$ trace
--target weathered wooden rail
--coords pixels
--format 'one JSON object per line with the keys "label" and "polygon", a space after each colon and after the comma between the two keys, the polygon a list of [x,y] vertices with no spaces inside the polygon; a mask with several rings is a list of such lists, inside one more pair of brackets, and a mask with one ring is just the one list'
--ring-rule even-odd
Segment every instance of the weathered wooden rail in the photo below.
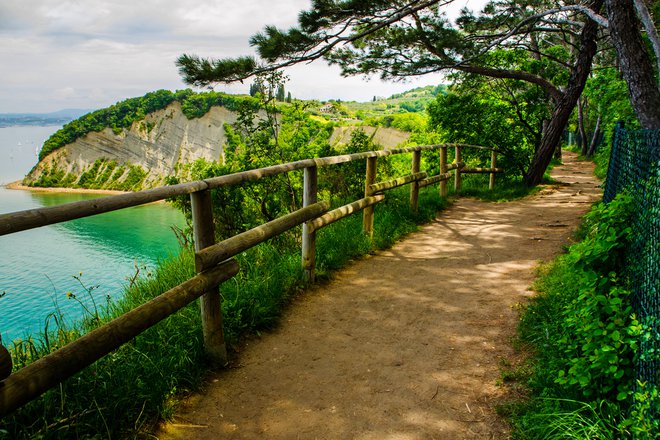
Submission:
{"label": "weathered wooden rail", "polygon": [[[439,183],[440,196],[447,196],[447,181],[453,176],[456,193],[461,191],[461,173],[490,173],[489,189],[494,189],[495,174],[503,171],[496,167],[496,150],[485,147],[461,144],[442,144],[376,151],[304,160],[192,182],[50,207],[28,210],[0,215],[0,235],[8,234],[189,194],[191,199],[197,275],[133,310],[101,326],[78,339],[11,374],[11,358],[0,344],[0,418],[13,411],[132,339],[147,329],[199,298],[205,347],[210,359],[221,366],[227,363],[227,355],[223,332],[219,285],[239,272],[238,264],[232,257],[260,243],[302,224],[302,268],[307,279],[314,280],[316,230],[363,210],[363,231],[369,235],[373,234],[374,206],[385,199],[384,191],[411,184],[410,201],[412,209],[417,210],[420,188]],[[216,244],[210,190],[257,180],[301,169],[304,175],[303,208]],[[366,160],[365,197],[331,211],[328,201],[317,201],[317,184],[318,168],[359,160]],[[377,159],[381,157],[412,153],[411,174],[388,181],[376,182]],[[467,168],[462,159],[462,148],[488,149],[492,151],[490,168]],[[421,151],[439,150],[440,174],[429,177],[427,171],[420,171]],[[447,148],[455,148],[455,162],[447,164]]]}

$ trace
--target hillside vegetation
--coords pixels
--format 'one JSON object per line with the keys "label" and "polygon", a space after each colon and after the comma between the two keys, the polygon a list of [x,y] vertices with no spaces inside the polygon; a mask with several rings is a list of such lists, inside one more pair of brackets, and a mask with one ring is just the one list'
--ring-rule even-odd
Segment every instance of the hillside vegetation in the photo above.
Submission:
{"label": "hillside vegetation", "polygon": [[[172,92],[164,89],[150,92],[141,97],[130,98],[103,109],[97,110],[84,115],[66,124],[46,141],[39,155],[40,161],[50,153],[66,145],[91,132],[97,132],[109,127],[118,134],[122,129],[130,127],[133,123],[144,119],[146,115],[165,108],[173,102],[180,103],[184,114],[189,119],[202,117],[214,106],[221,106],[233,111],[239,111],[242,106],[259,108],[259,100],[253,97],[242,95],[231,95],[219,92],[206,92],[198,93],[188,89]],[[437,94],[445,91],[446,86],[441,85],[418,88],[386,98],[377,98],[367,103],[333,101],[340,112],[348,118],[365,119],[398,113],[415,112],[424,112],[428,103],[432,101]],[[321,105],[315,101],[309,101],[308,108],[312,114],[318,114],[317,108]]]}
{"label": "hillside vegetation", "polygon": [[230,95],[216,92],[196,93],[189,89],[175,92],[160,90],[148,93],[141,97],[130,98],[106,108],[89,113],[67,124],[46,140],[38,157],[42,161],[47,155],[89,133],[101,131],[106,128],[110,128],[117,133],[121,132],[121,129],[130,127],[133,123],[144,119],[146,115],[165,108],[173,102],[179,102],[185,115],[190,119],[198,118],[204,115],[214,106],[222,106],[231,110],[237,110],[242,106],[258,107],[258,101],[252,97]]}
{"label": "hillside vegetation", "polygon": [[[174,92],[160,90],[119,102],[107,108],[89,113],[67,124],[46,141],[40,153],[40,161],[23,180],[25,185],[36,187],[57,187],[135,191],[163,184],[168,177],[190,180],[194,162],[201,159],[226,165],[227,148],[231,149],[237,125],[254,118],[253,125],[264,116],[266,104],[277,118],[279,126],[298,132],[294,147],[302,152],[312,145],[302,145],[299,140],[305,137],[313,144],[342,149],[348,144],[354,132],[363,130],[373,141],[377,148],[392,148],[408,143],[423,143],[428,140],[418,134],[428,132],[427,118],[424,112],[427,103],[442,86],[421,88],[368,103],[351,103],[308,101],[279,101],[262,93],[251,96],[206,92],[198,93],[188,89]],[[274,157],[282,156],[276,148]]]}

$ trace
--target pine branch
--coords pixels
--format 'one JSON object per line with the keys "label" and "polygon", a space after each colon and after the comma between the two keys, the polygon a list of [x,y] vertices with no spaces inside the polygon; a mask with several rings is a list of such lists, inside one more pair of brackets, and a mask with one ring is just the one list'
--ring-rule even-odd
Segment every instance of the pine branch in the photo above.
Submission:
{"label": "pine branch", "polygon": [[[256,75],[277,70],[295,65],[314,61],[321,58],[340,45],[351,43],[366,37],[421,10],[437,5],[441,6],[451,3],[455,0],[434,0],[420,1],[416,0],[405,4],[392,12],[386,19],[374,22],[365,29],[355,34],[343,36],[339,33],[331,35],[318,36],[316,49],[305,52],[297,56],[292,56],[283,61],[259,66],[254,58],[244,57],[241,64],[235,63],[227,69],[224,65],[238,60],[229,59],[217,60],[211,60],[201,59],[197,56],[184,54],[176,62],[186,83],[198,86],[208,86],[212,84],[222,82],[227,83],[241,81]],[[345,31],[352,26],[344,26]],[[353,18],[349,17],[343,20],[350,20]]]}

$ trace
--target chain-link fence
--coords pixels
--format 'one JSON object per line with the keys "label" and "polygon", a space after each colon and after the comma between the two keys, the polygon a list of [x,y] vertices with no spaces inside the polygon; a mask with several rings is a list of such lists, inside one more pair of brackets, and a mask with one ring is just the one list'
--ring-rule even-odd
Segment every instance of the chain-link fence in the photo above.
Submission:
{"label": "chain-link fence", "polygon": [[614,132],[611,154],[603,200],[607,203],[619,193],[625,191],[633,197],[635,209],[632,225],[632,243],[627,252],[627,261],[625,271],[629,278],[633,294],[632,299],[634,311],[641,322],[649,326],[650,337],[643,338],[640,350],[641,355],[637,366],[638,380],[657,386],[660,369],[660,347],[658,335],[660,330],[660,264],[660,130],[627,130],[619,123]]}

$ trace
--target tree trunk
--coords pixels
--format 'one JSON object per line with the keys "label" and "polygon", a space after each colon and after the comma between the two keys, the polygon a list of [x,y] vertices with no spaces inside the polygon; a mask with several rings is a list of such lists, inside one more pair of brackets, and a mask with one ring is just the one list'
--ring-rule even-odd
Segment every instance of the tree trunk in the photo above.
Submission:
{"label": "tree trunk", "polygon": [[640,23],[632,0],[607,0],[606,4],[611,38],[617,52],[624,78],[627,82],[630,99],[637,116],[643,128],[650,129],[660,129],[660,89],[655,80],[653,65],[650,55],[639,31]]}
{"label": "tree trunk", "polygon": [[589,157],[593,156],[597,147],[600,136],[600,130],[602,119],[602,114],[599,114],[597,120],[596,124],[590,145],[587,151],[587,157]]}
{"label": "tree trunk", "polygon": [[587,148],[588,148],[586,132],[584,126],[584,109],[583,98],[578,100],[577,104],[578,116],[578,131],[582,156],[587,156]]}
{"label": "tree trunk", "polygon": [[[544,135],[540,145],[533,158],[529,169],[524,177],[524,183],[528,186],[537,186],[542,180],[545,172],[551,160],[556,147],[560,141],[571,114],[583,90],[589,75],[593,58],[597,50],[596,39],[599,25],[589,18],[585,24],[580,36],[580,50],[566,89],[561,98],[556,104],[547,130]],[[594,0],[586,5],[595,11],[600,11],[604,0]]]}
{"label": "tree trunk", "polygon": [[656,69],[658,73],[658,85],[660,88],[660,38],[652,18],[644,0],[633,0],[640,19],[643,24],[646,31],[647,37],[651,43],[656,59]]}
{"label": "tree trunk", "polygon": [[[554,159],[561,161],[562,159],[562,153],[561,142],[558,142],[555,149],[554,155]],[[542,127],[541,140],[548,128],[549,121],[547,120],[543,120],[542,123]],[[540,138],[538,143],[537,141],[537,145],[540,145]]]}

